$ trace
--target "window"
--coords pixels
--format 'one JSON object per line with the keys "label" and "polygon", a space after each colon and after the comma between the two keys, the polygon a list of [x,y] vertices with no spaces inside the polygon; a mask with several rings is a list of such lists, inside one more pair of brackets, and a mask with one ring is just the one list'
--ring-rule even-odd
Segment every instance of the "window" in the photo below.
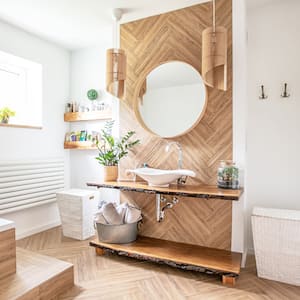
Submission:
{"label": "window", "polygon": [[14,117],[11,117],[9,123],[13,124],[31,126],[42,126],[42,65],[16,56],[0,51],[0,109],[7,107],[16,113]]}

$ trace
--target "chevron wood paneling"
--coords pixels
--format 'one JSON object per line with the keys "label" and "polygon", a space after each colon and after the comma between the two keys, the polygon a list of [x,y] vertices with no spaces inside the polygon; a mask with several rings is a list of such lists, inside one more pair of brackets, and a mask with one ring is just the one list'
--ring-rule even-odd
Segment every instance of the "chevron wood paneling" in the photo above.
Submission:
{"label": "chevron wood paneling", "polygon": [[56,299],[63,300],[79,299],[90,300],[155,300],[159,299],[166,300],[181,300],[188,299],[203,300],[232,300],[238,299],[243,300],[247,299],[252,300],[280,300],[289,299],[294,300],[299,299],[300,287],[293,286],[269,280],[261,279],[256,276],[255,261],[253,256],[248,257],[246,268],[241,270],[241,274],[234,288],[223,285],[218,277],[195,272],[186,271],[166,266],[113,255],[96,256],[94,248],[89,246],[89,241],[79,241],[61,236],[61,228],[58,227],[16,242],[18,246],[41,254],[50,256],[67,261],[74,264],[75,286]]}
{"label": "chevron wood paneling", "polygon": [[[164,149],[168,140],[160,138],[145,131],[136,119],[133,109],[133,105],[139,92],[137,87],[142,84],[147,73],[161,63],[174,60],[185,61],[201,72],[201,46],[202,40],[201,33],[206,27],[211,26],[211,3],[206,3],[121,25],[121,47],[126,51],[127,59],[127,71],[125,100],[120,101],[120,125],[122,135],[129,130],[135,130],[142,144],[121,163],[120,174],[121,179],[128,179],[124,171],[128,168],[133,168],[145,162],[154,167],[171,169],[177,167],[177,154],[175,150],[167,154]],[[223,159],[232,159],[232,14],[231,0],[218,0],[217,5],[217,25],[225,26],[228,30],[228,91],[224,92],[214,89],[208,88],[208,104],[204,116],[198,125],[189,133],[173,140],[178,141],[182,145],[184,157],[183,167],[197,171],[197,179],[189,179],[190,184],[216,184],[216,175],[219,161]],[[141,207],[145,216],[145,221],[140,234],[153,237],[224,249],[231,249],[231,215],[232,205],[230,201],[181,198],[179,204],[173,209],[167,211],[165,220],[161,223],[157,223],[155,219],[155,203],[154,196],[125,192],[121,196],[124,201],[131,201]]]}

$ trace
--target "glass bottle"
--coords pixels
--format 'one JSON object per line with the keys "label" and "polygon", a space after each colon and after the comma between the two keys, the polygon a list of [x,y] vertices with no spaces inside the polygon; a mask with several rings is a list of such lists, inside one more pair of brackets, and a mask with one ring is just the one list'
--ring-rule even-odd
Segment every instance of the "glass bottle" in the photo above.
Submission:
{"label": "glass bottle", "polygon": [[230,160],[221,160],[218,169],[218,175],[217,184],[219,188],[232,189],[238,189],[239,187],[239,170],[236,166],[234,162]]}

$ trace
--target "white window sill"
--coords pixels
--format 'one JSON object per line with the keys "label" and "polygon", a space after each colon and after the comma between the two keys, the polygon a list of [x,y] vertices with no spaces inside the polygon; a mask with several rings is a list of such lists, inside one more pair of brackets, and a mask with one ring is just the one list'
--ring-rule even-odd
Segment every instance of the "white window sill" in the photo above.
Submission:
{"label": "white window sill", "polygon": [[41,129],[44,127],[40,126],[25,125],[17,124],[10,124],[0,123],[0,127],[6,127],[21,128],[36,129]]}

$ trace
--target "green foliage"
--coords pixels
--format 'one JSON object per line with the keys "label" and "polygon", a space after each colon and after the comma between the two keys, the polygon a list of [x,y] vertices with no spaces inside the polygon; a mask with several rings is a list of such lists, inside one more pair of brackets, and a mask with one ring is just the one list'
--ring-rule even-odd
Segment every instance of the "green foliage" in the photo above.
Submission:
{"label": "green foliage", "polygon": [[101,131],[102,137],[101,141],[97,141],[97,145],[99,152],[96,158],[99,164],[106,166],[116,166],[123,157],[125,157],[134,146],[140,143],[140,140],[133,140],[131,139],[135,133],[134,131],[130,131],[124,136],[119,139],[114,138],[112,135],[112,128],[115,121],[108,121],[105,125],[103,130]]}
{"label": "green foliage", "polygon": [[229,180],[238,179],[239,172],[238,168],[234,167],[225,167],[224,169],[219,172],[218,176],[222,178],[222,180],[229,181]]}
{"label": "green foliage", "polygon": [[5,108],[0,109],[0,120],[8,120],[9,118],[10,117],[15,116],[15,111],[13,111],[7,107],[3,107]]}

